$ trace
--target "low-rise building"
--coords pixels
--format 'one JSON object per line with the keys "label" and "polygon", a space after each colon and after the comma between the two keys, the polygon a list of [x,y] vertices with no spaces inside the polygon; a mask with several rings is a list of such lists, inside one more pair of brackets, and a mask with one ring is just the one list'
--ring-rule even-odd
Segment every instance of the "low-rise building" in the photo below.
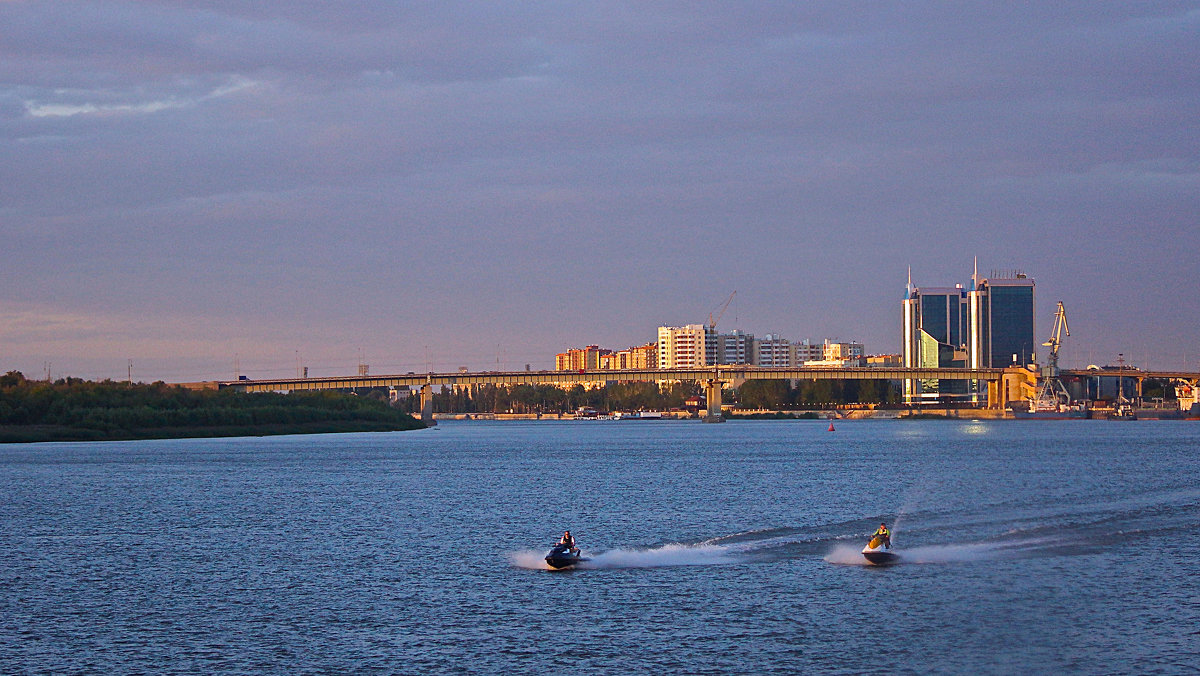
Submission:
{"label": "low-rise building", "polygon": [[822,347],[823,349],[822,359],[827,360],[847,360],[860,359],[864,357],[865,353],[863,344],[855,342],[838,342],[825,339]]}
{"label": "low-rise building", "polygon": [[611,350],[600,348],[596,345],[590,345],[583,348],[571,349],[564,353],[556,354],[555,370],[568,370],[575,371],[596,369],[600,368],[600,358],[605,355],[611,354]]}
{"label": "low-rise building", "polygon": [[902,356],[899,354],[890,354],[888,355],[873,355],[867,356],[865,360],[866,366],[871,367],[883,368],[898,367],[902,366]]}
{"label": "low-rise building", "polygon": [[599,359],[599,369],[606,370],[657,369],[657,343],[652,342],[645,345],[632,347],[603,355]]}
{"label": "low-rise building", "polygon": [[851,359],[841,359],[813,360],[804,362],[803,367],[822,368],[842,368],[861,367],[865,365],[865,360],[861,358],[853,358]]}

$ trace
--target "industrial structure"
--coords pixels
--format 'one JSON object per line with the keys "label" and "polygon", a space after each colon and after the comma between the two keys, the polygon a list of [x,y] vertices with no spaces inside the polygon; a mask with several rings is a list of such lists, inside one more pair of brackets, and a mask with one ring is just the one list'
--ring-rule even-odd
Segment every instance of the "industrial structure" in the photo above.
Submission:
{"label": "industrial structure", "polygon": [[1071,397],[1062,381],[1058,361],[1058,355],[1063,336],[1070,336],[1063,302],[1059,300],[1050,338],[1042,345],[1050,348],[1046,358],[1046,362],[1041,371],[1041,381],[1034,407],[1036,411],[1061,411],[1071,403]]}

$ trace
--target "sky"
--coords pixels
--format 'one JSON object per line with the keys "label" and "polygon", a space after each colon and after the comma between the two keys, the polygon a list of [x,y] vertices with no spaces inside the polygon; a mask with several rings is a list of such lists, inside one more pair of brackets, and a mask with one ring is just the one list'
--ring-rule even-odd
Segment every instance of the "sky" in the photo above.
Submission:
{"label": "sky", "polygon": [[901,303],[909,270],[917,287],[967,283],[977,256],[981,273],[1018,269],[1037,280],[1037,340],[1049,338],[1056,301],[1065,302],[1070,330],[1060,357],[1066,367],[1129,361],[1145,368],[1200,369],[1200,2],[959,3],[955,2],[435,2],[0,0],[0,372],[171,382],[295,376],[302,365],[312,376],[423,371],[553,368],[554,353],[590,344],[619,349],[655,340],[657,326],[705,322],[737,290],[717,327],[802,339],[861,340],[870,354],[899,352]]}

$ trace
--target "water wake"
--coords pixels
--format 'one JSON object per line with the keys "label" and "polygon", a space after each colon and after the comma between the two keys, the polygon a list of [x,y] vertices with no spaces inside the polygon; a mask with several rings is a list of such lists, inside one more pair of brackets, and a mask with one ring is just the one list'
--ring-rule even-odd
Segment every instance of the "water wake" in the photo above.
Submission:
{"label": "water wake", "polygon": [[[929,545],[907,548],[896,547],[895,551],[900,557],[900,563],[911,564],[937,564],[960,563],[995,560],[1019,556],[1019,552],[1026,551],[1053,544],[1054,540],[1047,538],[1038,538],[1015,541]],[[844,565],[872,565],[861,553],[861,545],[847,543],[838,545],[823,558],[826,562]]]}
{"label": "water wake", "polygon": [[929,545],[910,549],[899,552],[902,562],[911,563],[935,564],[969,562],[999,559],[1004,555],[1004,547],[994,543],[967,543],[963,544]]}
{"label": "water wake", "polygon": [[510,552],[507,557],[511,565],[515,567],[533,570],[553,570],[544,560],[546,553],[533,550],[521,550],[523,551]]}
{"label": "water wake", "polygon": [[861,552],[862,548],[862,544],[839,544],[832,549],[823,559],[827,562],[842,565],[861,565],[866,566],[872,564],[864,558]]}
{"label": "water wake", "polygon": [[[575,569],[614,569],[716,565],[736,563],[739,559],[735,552],[726,546],[702,544],[698,545],[669,544],[647,549],[615,549],[593,554],[583,549],[582,556],[588,560],[576,565]],[[544,560],[545,553],[533,549],[509,553],[508,558],[513,566],[535,570],[551,570]]]}
{"label": "water wake", "polygon": [[715,565],[735,563],[738,559],[729,548],[721,545],[698,545],[669,544],[648,549],[615,549],[598,554],[581,566],[588,568],[636,568],[699,565]]}

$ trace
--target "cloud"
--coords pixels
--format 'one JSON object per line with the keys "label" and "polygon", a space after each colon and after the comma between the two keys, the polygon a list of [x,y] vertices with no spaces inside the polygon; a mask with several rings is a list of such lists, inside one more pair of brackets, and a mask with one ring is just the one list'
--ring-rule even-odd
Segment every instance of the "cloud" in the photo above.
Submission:
{"label": "cloud", "polygon": [[[12,255],[0,302],[33,301],[50,314],[87,306],[126,316],[255,316],[278,327],[302,316],[296,341],[345,343],[344,325],[357,326],[372,352],[412,355],[429,341],[444,348],[446,361],[494,365],[497,342],[541,365],[565,345],[648,341],[658,321],[694,322],[736,287],[744,328],[799,339],[852,334],[880,352],[894,348],[897,301],[908,264],[929,283],[955,283],[978,252],[986,267],[1024,267],[1054,297],[1092,295],[1095,269],[1122,269],[1122,285],[1105,292],[1112,306],[1137,306],[1160,286],[1159,270],[1197,282],[1183,252],[1200,248],[1195,224],[1200,107],[1200,8],[1193,2],[1002,5],[848,5],[839,2],[691,3],[379,3],[64,0],[0,5],[0,232]],[[216,321],[206,328],[213,345],[238,340],[240,324]],[[1080,258],[1055,252],[1091,237],[1105,242]],[[1195,331],[1180,320],[1162,333],[1161,347]],[[1147,250],[1135,222],[1172,246]],[[1115,347],[1121,330],[1096,335],[1097,352]],[[1200,311],[1193,300],[1179,299],[1172,318]],[[61,324],[63,334],[86,331],[83,325]]]}
{"label": "cloud", "polygon": [[[181,97],[169,96],[163,99],[138,101],[125,103],[105,103],[99,104],[88,102],[79,103],[26,101],[24,103],[27,114],[33,117],[68,117],[76,115],[111,114],[152,114],[165,110],[190,107],[206,101],[230,95],[255,86],[256,82],[240,76],[231,76],[225,84],[217,86],[207,93],[189,97]],[[61,99],[86,100],[93,97],[108,99],[136,97],[139,92],[89,91],[59,90],[54,93]]]}

